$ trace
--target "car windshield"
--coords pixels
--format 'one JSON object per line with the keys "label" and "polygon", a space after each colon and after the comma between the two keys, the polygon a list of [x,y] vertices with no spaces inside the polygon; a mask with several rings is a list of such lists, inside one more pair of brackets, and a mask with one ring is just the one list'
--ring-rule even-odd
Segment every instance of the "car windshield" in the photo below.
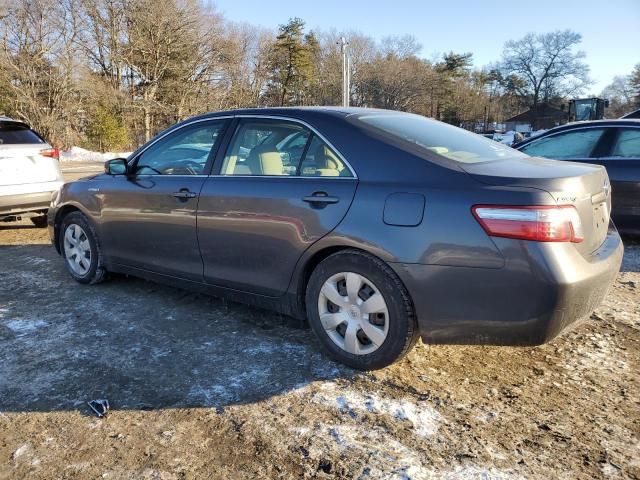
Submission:
{"label": "car windshield", "polygon": [[45,142],[34,132],[25,126],[13,124],[0,124],[0,144],[41,144]]}
{"label": "car windshield", "polygon": [[396,114],[388,113],[363,114],[357,117],[359,121],[413,144],[433,154],[461,163],[476,163],[513,158],[527,157],[526,155],[499,143],[485,138],[480,135],[437,121],[417,115],[400,113]]}

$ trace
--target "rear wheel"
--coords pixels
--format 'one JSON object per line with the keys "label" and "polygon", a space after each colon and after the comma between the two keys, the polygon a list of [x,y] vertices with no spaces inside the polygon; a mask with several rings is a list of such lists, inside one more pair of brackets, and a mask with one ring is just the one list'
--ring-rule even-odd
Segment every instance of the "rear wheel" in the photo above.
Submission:
{"label": "rear wheel", "polygon": [[411,350],[418,338],[418,333],[414,311],[407,291],[393,270],[384,262],[364,252],[356,250],[345,250],[329,256],[318,265],[312,274],[307,287],[306,296],[307,315],[312,328],[332,357],[350,367],[366,370],[382,368],[398,360]]}
{"label": "rear wheel", "polygon": [[102,282],[106,277],[107,272],[104,267],[101,253],[97,237],[93,228],[83,214],[79,212],[72,212],[63,218],[60,230],[60,248],[68,270],[72,277],[81,284],[94,284]]}

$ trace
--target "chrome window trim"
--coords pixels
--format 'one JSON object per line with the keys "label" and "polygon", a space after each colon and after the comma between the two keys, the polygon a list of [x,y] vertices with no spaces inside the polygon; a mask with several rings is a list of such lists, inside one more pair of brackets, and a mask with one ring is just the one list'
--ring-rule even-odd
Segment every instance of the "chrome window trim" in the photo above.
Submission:
{"label": "chrome window trim", "polygon": [[[322,141],[326,143],[346,166],[352,174],[352,177],[327,177],[313,176],[291,175],[245,175],[248,177],[281,177],[304,178],[335,178],[350,179],[348,178],[359,179],[354,169],[337,148],[323,135],[312,126],[303,120],[279,115],[268,115],[246,114],[237,114],[235,118],[267,119],[281,120],[299,124],[307,128],[314,134],[318,136]],[[239,176],[241,175],[218,175],[221,176]]]}
{"label": "chrome window trim", "polygon": [[342,181],[347,180],[357,180],[356,177],[325,176],[313,176],[309,175],[305,176],[287,175],[244,175],[246,174],[238,175],[232,175],[212,174],[208,177],[217,178],[269,178],[273,179],[286,178],[305,179],[303,180],[311,179],[316,180],[321,179],[338,180]]}
{"label": "chrome window trim", "polygon": [[220,174],[202,175],[160,175],[146,174],[150,176],[185,177],[193,178],[196,177],[211,177],[264,178],[300,178],[319,179],[317,178],[347,180],[354,179],[358,180],[358,176],[353,168],[338,149],[323,135],[312,126],[303,120],[284,116],[274,115],[244,114],[232,115],[218,116],[198,119],[185,123],[178,128],[168,131],[148,144],[133,157],[127,161],[128,166],[132,165],[134,160],[138,158],[148,149],[169,135],[182,129],[193,125],[199,123],[210,121],[231,119],[235,118],[266,119],[287,121],[299,124],[305,127],[327,144],[351,172],[352,177],[330,177],[314,176],[292,175],[224,175]]}

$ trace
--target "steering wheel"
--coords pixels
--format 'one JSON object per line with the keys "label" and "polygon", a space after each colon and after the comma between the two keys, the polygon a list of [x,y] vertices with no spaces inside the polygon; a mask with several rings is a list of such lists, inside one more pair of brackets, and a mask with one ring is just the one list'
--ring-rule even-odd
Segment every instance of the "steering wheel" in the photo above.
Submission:
{"label": "steering wheel", "polygon": [[179,166],[183,167],[193,175],[197,175],[201,173],[203,169],[204,165],[198,162],[190,160],[185,160],[180,162]]}

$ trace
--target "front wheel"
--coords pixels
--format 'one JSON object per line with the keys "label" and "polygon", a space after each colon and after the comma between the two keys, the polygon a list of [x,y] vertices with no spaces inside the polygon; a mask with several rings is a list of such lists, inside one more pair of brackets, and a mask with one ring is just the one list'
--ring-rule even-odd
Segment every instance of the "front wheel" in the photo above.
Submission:
{"label": "front wheel", "polygon": [[100,247],[94,230],[85,216],[79,212],[72,212],[63,218],[60,230],[60,247],[67,269],[73,278],[80,283],[87,284],[94,284],[102,282],[106,277],[107,272],[104,267]]}
{"label": "front wheel", "polygon": [[408,293],[400,280],[390,267],[378,258],[357,250],[346,250],[331,255],[321,262],[312,273],[306,290],[306,306],[308,319],[315,333],[333,358],[353,368],[364,370],[383,368],[398,360],[408,353],[417,341],[418,331],[413,306]]}

